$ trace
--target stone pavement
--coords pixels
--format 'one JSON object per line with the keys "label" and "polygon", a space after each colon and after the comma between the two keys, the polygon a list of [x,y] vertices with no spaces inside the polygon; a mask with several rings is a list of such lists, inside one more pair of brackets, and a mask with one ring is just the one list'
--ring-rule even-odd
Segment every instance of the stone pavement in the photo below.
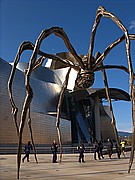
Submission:
{"label": "stone pavement", "polygon": [[[116,154],[113,154],[111,161],[106,154],[105,158],[101,160],[93,160],[93,154],[91,153],[87,153],[86,152],[85,157],[86,162],[84,163],[78,163],[78,154],[63,154],[63,162],[61,163],[51,163],[52,155],[50,154],[39,154],[37,155],[39,163],[37,164],[36,164],[33,153],[30,156],[30,162],[25,161],[24,163],[21,163],[20,180],[24,180],[28,179],[33,180],[58,180],[56,179],[63,180],[67,180],[71,179],[78,180],[85,180],[89,179],[94,180],[135,180],[135,164],[133,164],[132,169],[130,174],[127,173],[128,167],[129,157],[129,153],[126,154],[126,158],[121,157],[121,159],[117,159]],[[15,180],[16,178],[16,155],[0,155],[0,180]],[[58,155],[58,159],[59,161],[59,157]]]}

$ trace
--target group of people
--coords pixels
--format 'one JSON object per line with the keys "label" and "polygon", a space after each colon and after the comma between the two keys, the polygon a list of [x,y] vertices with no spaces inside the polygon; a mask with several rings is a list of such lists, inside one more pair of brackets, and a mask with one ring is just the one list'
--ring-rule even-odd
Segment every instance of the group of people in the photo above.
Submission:
{"label": "group of people", "polygon": [[103,145],[102,141],[99,141],[99,142],[96,140],[95,139],[94,146],[94,159],[97,160],[97,155],[99,160],[102,158],[103,159],[104,158],[103,153]]}
{"label": "group of people", "polygon": [[[115,140],[114,145],[113,142],[109,139],[108,138],[106,145],[107,153],[110,160],[112,158],[113,150],[113,146],[115,146],[115,150],[117,154],[117,156],[120,160],[121,152],[122,152],[125,157],[125,141],[121,141],[120,146],[119,146]],[[103,147],[104,149],[103,143],[100,139],[99,143],[97,140],[95,140],[93,146],[94,144],[94,159],[97,160],[97,156],[100,161],[102,157],[103,160],[104,159],[103,152]],[[78,162],[81,163],[81,162],[85,162],[84,159],[84,153],[85,149],[84,145],[82,141],[80,141],[80,145],[76,148],[79,150],[79,158]]]}
{"label": "group of people", "polygon": [[[100,158],[104,159],[103,153],[103,149],[104,147],[102,141],[99,141],[99,142],[96,140],[95,139],[93,146],[94,144],[94,159],[97,160],[97,156],[100,161],[102,159]],[[82,141],[80,141],[80,143],[78,147],[77,148],[79,152],[79,157],[78,162],[81,163],[81,162],[85,162],[84,159],[85,146],[84,145]],[[107,152],[110,159],[111,159],[111,157],[113,153],[113,145],[112,141],[108,139],[107,146]],[[118,153],[118,150],[117,151]]]}
{"label": "group of people", "polygon": [[[119,143],[121,144],[117,144],[117,142],[115,141],[113,142],[109,139],[108,138],[106,145],[107,153],[110,160],[112,157],[113,151],[113,147],[115,147],[115,152],[117,153],[117,157],[120,159],[121,154],[122,152],[125,158],[125,141],[123,140]],[[95,141],[94,146],[94,158],[96,161],[96,154],[98,154],[98,158],[100,161],[101,157],[104,158],[103,155],[102,149],[103,151],[103,145],[102,141],[99,141],[99,143],[96,139]]]}
{"label": "group of people", "polygon": [[[113,147],[115,144],[116,154],[117,152],[117,156],[120,160],[121,151],[125,157],[124,150],[125,152],[125,141],[121,141],[120,146],[116,143],[116,141],[114,145],[113,143],[109,138],[106,145],[107,152],[110,159],[111,159],[113,152]],[[101,158],[104,159],[103,153],[103,149],[104,147],[102,141],[99,141],[99,143],[96,139],[93,145],[94,145],[94,158],[96,161],[98,156],[99,161]],[[78,151],[79,153],[79,157],[78,162],[81,163],[81,162],[85,163],[84,157],[85,147],[82,140],[81,140],[79,144],[79,146],[77,146]],[[33,148],[32,149],[32,145],[30,141],[27,141],[29,142],[25,145],[24,150],[25,154],[23,158],[22,157],[22,161],[23,163],[26,158],[27,158],[27,162],[29,162],[29,156],[30,152]],[[53,157],[52,158],[52,163],[57,163],[57,154],[58,146],[55,140],[54,139],[53,144],[51,148]]]}

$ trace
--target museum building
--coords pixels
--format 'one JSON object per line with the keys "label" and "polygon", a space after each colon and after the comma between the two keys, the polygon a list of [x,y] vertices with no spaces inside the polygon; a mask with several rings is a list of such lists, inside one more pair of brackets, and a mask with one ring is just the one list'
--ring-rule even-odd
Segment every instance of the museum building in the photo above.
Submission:
{"label": "museum building", "polygon": [[[67,89],[65,93],[61,109],[60,118],[60,126],[62,137],[62,144],[69,144],[78,143],[81,139],[86,143],[92,143],[94,139],[100,140],[115,139],[113,128],[111,124],[111,118],[110,111],[108,106],[104,106],[102,102],[106,97],[105,89],[103,88],[95,89],[97,88],[90,88],[82,90],[78,90],[74,91],[73,89],[77,72],[73,69],[72,69],[69,77],[69,81]],[[51,144],[54,139],[58,141],[57,135],[57,131],[55,126],[56,122],[56,111],[60,93],[65,77],[69,67],[65,67],[61,64],[57,62],[49,60],[50,64],[46,63],[46,66],[40,66],[32,73],[30,83],[32,87],[33,91],[33,97],[31,105],[31,115],[33,135],[35,144],[46,145]],[[6,61],[0,58],[0,125],[0,146],[12,145],[17,144],[18,140],[17,133],[13,119],[10,101],[9,102],[8,87],[8,81],[12,67],[12,63],[10,64]],[[14,80],[13,81],[13,94],[14,100],[18,109],[18,124],[19,122],[26,91],[25,90],[25,80],[24,71],[27,67],[29,63],[20,62],[17,67]],[[109,88],[111,99],[118,100],[130,101],[129,94],[122,90],[114,88]],[[23,143],[26,143],[30,138],[30,132],[26,121],[23,136]]]}

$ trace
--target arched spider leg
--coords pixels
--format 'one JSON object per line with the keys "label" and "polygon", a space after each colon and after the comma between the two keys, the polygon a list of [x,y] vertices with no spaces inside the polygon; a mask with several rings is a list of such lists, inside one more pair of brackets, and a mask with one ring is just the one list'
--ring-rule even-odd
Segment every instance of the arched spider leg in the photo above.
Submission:
{"label": "arched spider leg", "polygon": [[[132,95],[132,96],[134,100],[132,102],[132,113],[133,125],[132,140],[131,153],[130,157],[129,166],[128,172],[129,174],[133,163],[134,153],[135,136],[135,122],[133,108],[135,105],[135,94]],[[96,71],[102,70],[103,71],[105,69],[111,69],[116,68],[122,70],[123,70],[127,73],[129,74],[129,72],[128,68],[127,68],[124,66],[110,65],[106,65],[102,66],[98,67],[97,66]],[[119,149],[121,149],[121,145],[120,147],[118,143],[117,142]],[[125,158],[125,155],[123,151],[122,152]],[[135,79],[135,72],[134,74],[134,81]],[[134,94],[135,90],[132,91]],[[132,87],[135,88],[135,86]]]}
{"label": "arched spider leg", "polygon": [[[33,136],[31,124],[30,110],[30,106],[28,109],[28,124],[30,132],[32,144],[33,144],[34,152],[36,163],[38,163],[38,160],[37,159],[35,146]],[[36,62],[34,67],[33,68],[34,71],[38,66],[42,65],[43,61],[44,61],[45,57],[40,57]]]}
{"label": "arched spider leg", "polygon": [[11,105],[12,107],[12,111],[13,117],[15,124],[18,136],[19,136],[19,128],[17,122],[17,117],[18,109],[14,101],[12,91],[12,84],[15,73],[16,67],[20,59],[20,57],[23,51],[26,50],[29,43],[25,42],[24,42],[19,46],[17,54],[15,58],[14,63],[12,67],[12,68],[8,82],[8,92],[10,100]]}
{"label": "arched spider leg", "polygon": [[[133,163],[134,153],[135,136],[135,121],[133,113],[135,112],[133,112],[134,100],[135,96],[133,90],[134,87],[133,84],[130,84],[131,93],[130,96],[132,107],[132,112],[133,128],[133,133],[132,131],[133,136],[132,141],[131,154],[129,164],[129,168],[128,172],[129,174]],[[92,69],[96,71],[96,70],[100,68],[101,67],[98,67],[105,58],[112,48],[113,48],[125,39],[125,37],[123,36],[119,38],[106,48],[104,52],[100,55],[99,56],[95,62],[95,64],[94,64]],[[121,69],[129,73],[130,75],[130,71],[129,67],[128,70],[126,67],[120,66],[117,66],[117,68],[119,67],[119,69]],[[135,40],[135,36],[134,34],[130,34],[132,35],[129,35],[130,40]],[[134,81],[135,79],[135,74],[133,71],[132,73],[132,81]],[[110,68],[112,66],[106,66],[106,68]],[[105,67],[104,65],[103,68]],[[114,67],[113,65],[112,67]],[[116,69],[116,66],[115,67]]]}
{"label": "arched spider leg", "polygon": [[[132,101],[131,99],[132,103],[132,116],[133,124],[132,139],[132,145],[130,158],[129,165],[128,173],[130,173],[133,162],[134,156],[134,152],[135,138],[135,84],[134,82],[132,93]],[[131,34],[130,39],[135,40],[135,34],[133,35],[132,36]],[[134,77],[133,78],[135,83],[135,72],[134,74]]]}
{"label": "arched spider leg", "polygon": [[[18,49],[18,51],[16,57],[14,61],[14,64],[13,64],[11,72],[8,83],[8,89],[10,100],[12,107],[13,118],[16,126],[18,136],[20,139],[20,132],[19,127],[17,123],[17,115],[18,109],[15,104],[12,93],[12,84],[15,73],[16,67],[20,59],[20,57],[23,51],[27,49],[31,49],[32,47],[30,43],[28,42],[23,42]],[[19,163],[17,164],[20,164],[21,153],[20,155],[19,153],[18,160]],[[18,152],[22,152],[20,151],[22,148],[22,143],[21,145]],[[19,178],[19,175],[18,176]]]}
{"label": "arched spider leg", "polygon": [[[65,44],[67,48],[78,62],[82,69],[83,67],[84,69],[84,65],[81,58],[78,56],[75,50],[71,44],[65,32],[64,32],[62,28],[56,27],[51,27],[53,28],[43,30],[37,39],[34,50],[33,49],[33,53],[30,60],[27,76],[25,77],[29,77],[31,73],[31,71],[33,68],[33,63],[34,65],[37,57],[38,52],[39,54],[39,49],[42,42],[42,41],[50,35],[54,33],[57,37],[58,36],[63,39]],[[56,125],[58,133],[58,137],[60,137],[59,125],[59,118],[56,118]],[[59,113],[59,104],[58,106],[58,115]],[[60,142],[59,142],[60,144],[62,143]],[[60,138],[58,139],[61,140]],[[28,87],[27,89],[29,89]]]}
{"label": "arched spider leg", "polygon": [[[59,125],[60,123],[59,117],[60,115],[60,110],[64,95],[66,88],[67,88],[69,76],[71,69],[72,66],[71,66],[68,71],[66,75],[65,80],[62,86],[62,89],[61,90],[59,99],[57,109],[56,123],[56,127],[58,132],[58,136],[60,147],[60,163],[62,160],[62,146],[61,133]],[[38,61],[40,62],[36,61],[39,63],[35,63],[35,65],[33,69],[33,70],[42,64],[42,62]],[[69,62],[67,61],[66,61],[67,63]]]}
{"label": "arched spider leg", "polygon": [[[109,88],[108,84],[107,77],[106,73],[105,68],[102,68],[101,70],[103,75],[103,79],[106,91],[107,98],[111,114],[112,121],[111,122],[111,123],[113,127],[116,139],[116,143],[117,143],[119,149],[121,149],[119,141],[119,138],[116,126],[116,120],[114,115],[113,108],[110,96]],[[101,67],[103,67],[103,61],[101,64]],[[123,151],[122,151],[124,156],[125,158],[125,155]]]}
{"label": "arched spider leg", "polygon": [[[39,50],[42,40],[49,36],[49,35],[53,33],[58,36],[59,36],[63,39],[65,43],[67,48],[70,50],[74,57],[78,59],[79,63],[82,63],[81,65],[83,66],[81,59],[77,54],[76,52],[70,43],[68,38],[62,29],[56,27],[45,30],[39,35],[39,36],[36,42],[36,44],[33,51],[26,74],[25,87],[26,85],[26,95],[25,100],[23,106],[21,118],[21,121],[19,131],[19,137],[18,154],[18,172],[17,176],[19,179],[20,163],[21,158],[22,140],[22,135],[26,118],[26,114],[31,102],[33,97],[33,93],[32,89],[30,85],[30,76],[34,67],[35,67],[36,61],[37,56],[39,52]],[[59,130],[57,127],[58,133],[58,137],[59,135]]]}
{"label": "arched spider leg", "polygon": [[[23,51],[28,50],[26,49],[31,49],[33,48],[33,44],[29,42],[24,42],[19,46],[17,54],[15,58],[14,63],[12,67],[11,72],[8,83],[8,92],[9,94],[10,100],[12,107],[12,111],[13,117],[17,131],[18,137],[18,139],[20,135],[19,128],[17,121],[17,115],[18,109],[14,101],[12,93],[12,83],[14,78],[16,67],[20,59],[20,57]],[[18,156],[21,158],[21,155]],[[21,160],[17,160],[17,162],[19,161]],[[32,133],[31,136],[32,138]],[[33,145],[34,147],[34,142]],[[22,148],[22,145],[21,146]],[[20,162],[19,163],[20,165]]]}
{"label": "arched spider leg", "polygon": [[60,119],[59,118],[60,114],[60,110],[64,95],[65,91],[67,88],[69,76],[71,69],[70,67],[68,71],[69,72],[67,72],[65,80],[62,86],[62,89],[61,90],[59,99],[57,109],[56,125],[56,127],[58,132],[58,136],[60,147],[60,163],[62,160],[62,145],[61,134],[59,124],[60,126]]}
{"label": "arched spider leg", "polygon": [[[103,53],[98,56],[98,58],[97,58],[92,66],[92,68],[94,71],[97,67],[98,69],[98,67],[101,63],[106,57],[113,48],[115,47],[125,39],[125,36],[124,35],[122,36],[116,40],[105,49]],[[129,34],[130,41],[131,40],[135,40],[135,34]],[[128,71],[129,73],[129,70]]]}
{"label": "arched spider leg", "polygon": [[41,44],[43,40],[49,36],[49,35],[54,34],[59,37],[62,38],[67,48],[78,62],[82,69],[84,69],[84,65],[81,58],[78,56],[75,50],[71,44],[68,37],[62,28],[56,27],[51,27],[51,28],[43,30],[37,39],[35,47],[33,53],[31,57],[30,63],[35,63],[36,58],[38,53],[39,53],[39,49]]}
{"label": "arched spider leg", "polygon": [[[12,92],[12,85],[16,69],[17,65],[20,60],[21,54],[24,52],[22,51],[29,50],[34,50],[34,44],[32,44],[32,43],[28,41],[29,42],[23,41],[25,42],[22,42],[18,49],[13,65],[11,71],[10,76],[8,82],[8,91],[10,102],[12,107],[12,111],[13,117],[15,124],[18,136],[19,134],[19,127],[17,123],[17,117],[18,109],[14,101],[14,100]],[[59,61],[65,65],[67,65],[76,69],[78,68],[74,66],[67,62],[66,63],[62,61],[62,59],[55,55],[48,54],[43,52],[39,50],[39,55]]]}
{"label": "arched spider leg", "polygon": [[133,124],[132,139],[132,145],[130,158],[129,165],[128,173],[130,173],[133,162],[134,156],[134,152],[135,138],[135,113],[134,115],[135,111],[134,113],[135,109],[135,85],[134,83],[132,94],[133,92],[132,99],[133,97],[132,104],[132,114]]}
{"label": "arched spider leg", "polygon": [[[12,85],[16,69],[18,63],[20,59],[21,55],[24,52],[22,51],[28,50],[32,50],[34,49],[34,45],[30,42],[22,42],[18,49],[13,65],[11,71],[10,76],[8,82],[8,89],[9,99],[12,107],[12,111],[13,117],[15,124],[18,136],[19,136],[19,127],[17,123],[17,117],[18,109],[14,101],[13,95],[12,92]],[[40,51],[39,53],[42,54],[44,53]]]}
{"label": "arched spider leg", "polygon": [[92,61],[91,63],[92,58],[92,54],[94,46],[94,40],[97,28],[99,24],[101,17],[104,17],[112,19],[124,33],[125,34],[126,46],[126,51],[128,63],[129,73],[129,75],[130,79],[129,77],[130,91],[130,96],[132,96],[133,78],[133,69],[131,60],[130,49],[130,40],[127,29],[125,27],[121,22],[115,15],[110,12],[106,11],[104,7],[100,6],[99,7],[97,11],[95,21],[92,29],[92,33],[90,41],[90,46],[88,54],[88,67],[89,69],[92,65]]}
{"label": "arched spider leg", "polygon": [[[30,42],[24,42],[19,46],[18,51],[16,57],[14,61],[14,64],[13,64],[10,76],[8,83],[8,89],[10,100],[12,107],[13,110],[11,111],[16,112],[16,113],[13,114],[13,116],[16,126],[19,139],[20,137],[20,132],[23,132],[19,130],[19,127],[17,123],[17,113],[18,108],[16,106],[13,98],[12,91],[12,84],[16,68],[17,65],[20,59],[21,53],[25,50],[32,50],[34,49],[34,45]],[[64,65],[65,63],[65,62],[62,61],[58,56],[50,54],[45,53],[39,50],[39,54],[45,57],[51,58],[59,61],[63,63]],[[20,162],[21,154],[20,154],[22,147],[22,143],[20,140],[19,143],[18,154],[19,154],[17,159],[18,165],[18,170],[17,177],[19,178]],[[70,64],[71,63],[66,62],[66,64],[67,65],[73,67],[74,69],[78,69],[77,67]],[[35,66],[33,63],[33,69],[35,69],[38,63],[38,61],[35,61]],[[24,73],[27,73],[27,69],[26,72]],[[31,89],[30,87],[29,89]],[[27,80],[26,81],[27,83]],[[23,109],[24,111],[24,108]],[[26,110],[25,111],[26,113]],[[21,124],[20,125],[21,127]]]}
{"label": "arched spider leg", "polygon": [[[20,125],[19,130],[19,141],[18,145],[17,160],[18,169],[17,170],[17,178],[19,179],[20,166],[21,162],[21,158],[22,144],[22,139],[23,131],[27,115],[28,110],[30,107],[31,102],[33,97],[33,93],[32,89],[30,85],[30,76],[32,72],[34,67],[35,67],[35,64],[30,63],[28,68],[25,72],[25,83],[26,91],[26,95],[22,110],[21,117]],[[46,58],[44,57],[40,57],[37,61],[36,67],[38,67],[37,63],[38,64],[41,65],[43,61]],[[35,62],[36,64],[36,61]],[[32,134],[31,135],[32,137]],[[32,139],[33,141],[33,138]]]}

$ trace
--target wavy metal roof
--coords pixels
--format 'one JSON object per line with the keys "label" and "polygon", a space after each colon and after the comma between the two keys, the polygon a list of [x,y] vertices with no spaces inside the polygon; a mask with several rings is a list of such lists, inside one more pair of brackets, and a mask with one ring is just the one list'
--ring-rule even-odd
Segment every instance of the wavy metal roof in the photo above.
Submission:
{"label": "wavy metal roof", "polygon": [[[86,98],[90,96],[95,96],[96,94],[97,93],[100,99],[107,99],[106,92],[105,88],[89,88],[85,90],[79,90],[72,92],[71,93],[76,100],[78,101],[82,99]],[[114,100],[119,100],[130,101],[130,97],[128,93],[120,89],[114,88],[109,88],[110,98]]]}

